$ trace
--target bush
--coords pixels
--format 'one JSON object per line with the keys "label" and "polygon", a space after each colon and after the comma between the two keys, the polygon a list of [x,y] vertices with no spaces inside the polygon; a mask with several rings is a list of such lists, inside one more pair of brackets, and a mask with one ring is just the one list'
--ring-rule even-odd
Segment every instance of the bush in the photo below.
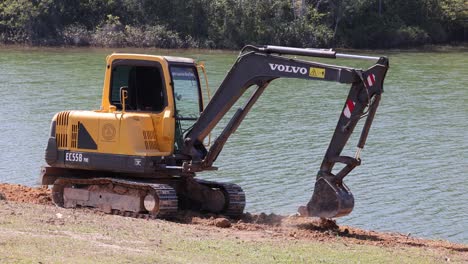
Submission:
{"label": "bush", "polygon": [[430,42],[430,39],[426,31],[416,26],[409,26],[407,27],[403,27],[398,29],[394,34],[393,38],[390,39],[391,45],[393,47],[410,46],[421,45],[425,43]]}
{"label": "bush", "polygon": [[444,29],[442,25],[439,23],[431,23],[426,27],[429,36],[433,43],[442,43],[447,41],[448,37],[447,33]]}
{"label": "bush", "polygon": [[144,43],[149,46],[163,48],[179,48],[183,47],[183,42],[180,37],[178,33],[167,29],[163,26],[157,25],[146,28],[144,32]]}
{"label": "bush", "polygon": [[111,47],[121,47],[125,46],[126,42],[126,38],[124,30],[125,28],[120,22],[118,16],[108,15],[106,22],[99,26],[96,30],[92,37],[92,44],[96,46]]}
{"label": "bush", "polygon": [[132,26],[126,26],[124,32],[126,45],[136,47],[146,47],[169,48],[184,48],[191,47],[193,43],[189,41],[188,43],[180,38],[179,34],[171,30],[167,30],[164,26],[156,25],[157,26],[146,27],[140,28]]}
{"label": "bush", "polygon": [[28,43],[28,35],[23,30],[19,29],[15,30],[5,30],[4,32],[0,32],[0,42],[6,44],[19,44]]}
{"label": "bush", "polygon": [[65,27],[65,28],[62,33],[63,41],[64,45],[81,46],[89,46],[91,43],[92,39],[92,35],[84,26],[80,25],[72,25]]}

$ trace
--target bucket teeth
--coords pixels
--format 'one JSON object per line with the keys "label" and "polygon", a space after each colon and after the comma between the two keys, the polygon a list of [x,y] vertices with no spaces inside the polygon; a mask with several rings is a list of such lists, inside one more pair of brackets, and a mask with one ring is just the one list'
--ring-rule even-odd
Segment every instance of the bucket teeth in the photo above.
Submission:
{"label": "bucket teeth", "polygon": [[328,179],[321,177],[316,180],[313,196],[307,205],[307,210],[308,216],[311,216],[325,218],[334,218],[348,215],[353,210],[354,204],[354,198],[348,187],[344,183],[333,181],[333,179]]}

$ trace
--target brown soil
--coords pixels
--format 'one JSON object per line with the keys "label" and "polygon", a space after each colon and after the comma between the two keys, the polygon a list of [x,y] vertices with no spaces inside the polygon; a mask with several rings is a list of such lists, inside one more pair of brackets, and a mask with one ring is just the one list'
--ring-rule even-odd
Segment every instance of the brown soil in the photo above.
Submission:
{"label": "brown soil", "polygon": [[33,188],[17,184],[14,185],[10,184],[0,184],[0,200],[2,200],[2,196],[7,200],[12,201],[39,204],[52,205],[51,197],[51,193],[49,189],[45,188]]}
{"label": "brown soil", "polygon": [[[462,255],[464,259],[468,259],[468,245],[458,244],[440,240],[429,240],[411,237],[412,236],[396,233],[388,233],[369,231],[347,226],[338,226],[335,221],[315,218],[296,216],[284,216],[272,214],[255,214],[245,213],[241,219],[236,220],[216,215],[203,215],[194,212],[186,211],[180,213],[175,221],[183,224],[192,225],[195,229],[202,228],[222,228],[229,231],[233,235],[248,240],[256,240],[260,238],[274,238],[296,240],[337,241],[338,239],[343,243],[348,244],[362,244],[389,247],[421,247],[446,250],[455,251]],[[50,190],[46,188],[33,188],[20,185],[0,184],[0,201],[3,196],[6,200],[18,202],[48,205],[52,205],[50,194]],[[90,210],[82,210],[86,213]]]}
{"label": "brown soil", "polygon": [[[339,240],[346,244],[361,244],[388,247],[421,247],[437,249],[452,250],[464,255],[464,259],[468,260],[468,245],[458,244],[442,240],[430,240],[412,237],[411,236],[398,233],[388,233],[365,230],[347,226],[338,226],[336,222],[332,220],[297,216],[283,216],[272,214],[265,214],[253,215],[246,213],[241,220],[231,220],[231,229],[239,231],[235,234],[240,237],[255,240],[257,236],[279,238],[295,240],[314,240],[323,242]],[[178,219],[183,223],[207,226],[218,226],[216,216],[206,217],[190,211],[191,219],[186,216]]]}

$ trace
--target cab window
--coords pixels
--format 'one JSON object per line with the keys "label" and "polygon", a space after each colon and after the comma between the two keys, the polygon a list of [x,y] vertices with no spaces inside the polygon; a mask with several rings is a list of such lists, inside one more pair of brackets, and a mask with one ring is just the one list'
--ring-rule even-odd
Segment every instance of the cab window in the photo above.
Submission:
{"label": "cab window", "polygon": [[176,106],[177,116],[183,119],[197,119],[202,109],[200,96],[199,98],[200,91],[196,69],[197,68],[192,67],[172,66],[171,71],[173,82],[174,90],[174,94]]}
{"label": "cab window", "polygon": [[128,94],[128,98],[126,101],[126,110],[131,111],[161,111],[165,105],[162,73],[158,67],[147,65],[140,66],[136,65],[114,65],[112,69],[111,82],[111,104],[115,105],[120,111],[122,108],[120,97],[120,89],[126,89]]}
{"label": "cab window", "polygon": [[176,151],[182,149],[183,145],[183,139],[186,134],[192,127],[195,123],[203,109],[201,95],[201,91],[199,83],[198,74],[196,68],[192,66],[170,66],[173,84],[174,99],[176,111],[176,136],[175,147]]}

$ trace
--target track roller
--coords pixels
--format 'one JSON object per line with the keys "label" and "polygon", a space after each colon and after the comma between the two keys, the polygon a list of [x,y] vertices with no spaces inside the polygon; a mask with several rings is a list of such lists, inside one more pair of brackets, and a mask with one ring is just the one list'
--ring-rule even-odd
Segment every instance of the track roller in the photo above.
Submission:
{"label": "track roller", "polygon": [[78,179],[60,178],[56,180],[52,189],[52,197],[53,201],[57,206],[69,208],[74,208],[79,206],[96,208],[106,213],[116,214],[135,217],[145,217],[139,215],[147,215],[151,218],[170,218],[175,217],[178,208],[177,197],[175,190],[167,184],[153,184],[122,180],[104,178],[94,179]]}
{"label": "track roller", "polygon": [[242,216],[245,206],[246,202],[245,193],[239,185],[232,183],[225,183],[212,181],[208,181],[199,179],[195,179],[197,183],[207,186],[213,189],[219,189],[224,195],[224,204],[223,208],[219,213],[228,216],[232,218],[239,218]]}

